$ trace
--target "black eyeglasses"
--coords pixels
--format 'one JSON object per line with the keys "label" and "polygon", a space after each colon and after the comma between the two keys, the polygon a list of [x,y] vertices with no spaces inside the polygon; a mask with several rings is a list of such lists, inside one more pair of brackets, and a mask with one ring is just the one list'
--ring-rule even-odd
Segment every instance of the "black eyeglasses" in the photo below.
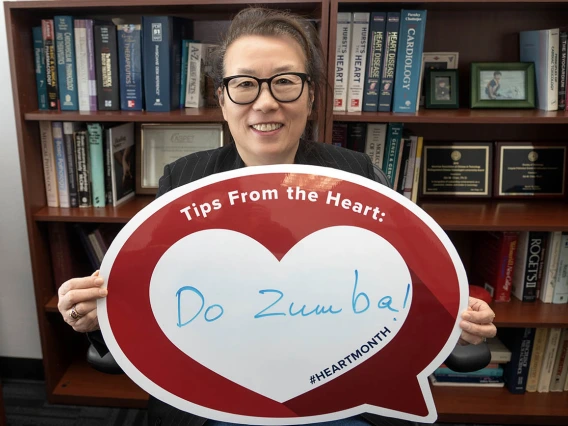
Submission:
{"label": "black eyeglasses", "polygon": [[262,84],[266,82],[269,88],[271,94],[278,102],[293,102],[300,98],[303,92],[305,82],[310,82],[309,76],[305,73],[288,72],[277,74],[267,79],[260,79],[252,76],[244,75],[237,75],[223,78],[223,83],[232,102],[242,105],[249,104],[255,101],[258,97],[260,93]]}

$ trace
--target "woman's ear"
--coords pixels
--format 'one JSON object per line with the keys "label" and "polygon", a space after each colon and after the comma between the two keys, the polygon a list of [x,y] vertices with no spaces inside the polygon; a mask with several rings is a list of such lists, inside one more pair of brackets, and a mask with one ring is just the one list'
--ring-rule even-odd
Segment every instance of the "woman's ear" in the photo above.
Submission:
{"label": "woman's ear", "polygon": [[224,105],[224,96],[222,88],[218,88],[217,90],[217,94],[219,101],[220,106],[223,107]]}

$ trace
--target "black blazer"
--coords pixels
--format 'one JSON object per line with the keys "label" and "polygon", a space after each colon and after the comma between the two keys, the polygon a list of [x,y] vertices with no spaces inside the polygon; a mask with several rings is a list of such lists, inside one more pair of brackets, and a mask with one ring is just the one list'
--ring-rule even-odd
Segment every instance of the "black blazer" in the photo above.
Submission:
{"label": "black blazer", "polygon": [[[165,166],[163,176],[159,179],[158,197],[175,188],[213,174],[245,167],[244,163],[237,151],[235,145],[232,143],[220,148],[191,154]],[[388,177],[381,170],[373,166],[368,156],[362,153],[327,144],[302,140],[295,157],[295,163],[300,164],[330,167],[363,176],[383,184],[389,185]],[[149,426],[158,425],[203,426],[207,419],[182,411],[170,406],[151,396],[148,406]],[[411,424],[405,421],[385,418],[379,416],[364,414],[363,417],[373,424],[379,426],[405,426]],[[109,350],[103,345],[101,333],[89,333],[90,340],[102,356]]]}

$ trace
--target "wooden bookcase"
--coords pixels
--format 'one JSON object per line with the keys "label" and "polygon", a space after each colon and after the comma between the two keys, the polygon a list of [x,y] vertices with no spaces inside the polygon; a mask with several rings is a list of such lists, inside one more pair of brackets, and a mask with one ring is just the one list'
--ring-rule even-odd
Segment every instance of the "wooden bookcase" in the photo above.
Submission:
{"label": "wooden bookcase", "polygon": [[[428,12],[425,51],[459,51],[461,109],[441,111],[423,110],[415,114],[363,113],[336,114],[328,100],[325,110],[317,113],[320,140],[330,142],[333,121],[404,122],[406,128],[428,140],[453,141],[497,141],[566,140],[568,113],[533,110],[468,110],[469,63],[473,61],[518,61],[518,31],[565,25],[568,21],[568,1],[542,1],[504,0],[495,2],[457,0],[409,2],[399,1],[275,0],[160,0],[53,0],[49,1],[6,2],[5,7],[20,161],[21,166],[27,225],[48,398],[51,403],[144,407],[148,396],[125,376],[105,375],[90,368],[84,360],[85,339],[64,323],[57,311],[56,283],[53,278],[47,228],[49,222],[125,223],[137,212],[153,200],[152,196],[139,196],[119,208],[87,209],[48,208],[46,202],[38,124],[40,120],[93,122],[222,122],[219,109],[188,109],[166,113],[124,112],[44,112],[37,109],[31,30],[41,19],[58,14],[102,18],[147,14],[175,14],[206,22],[229,20],[232,14],[249,4],[259,3],[289,9],[319,20],[319,28],[330,65],[329,72],[333,76],[334,46],[337,11],[399,10],[403,8],[427,8]],[[465,259],[468,255],[466,242],[472,231],[491,230],[527,230],[568,231],[568,201],[477,201],[458,200],[418,202],[449,234]],[[505,389],[485,389],[433,388],[440,422],[466,422],[564,425],[568,423],[568,393],[512,395]],[[514,301],[495,306],[497,327],[568,327],[568,305],[524,304]]]}

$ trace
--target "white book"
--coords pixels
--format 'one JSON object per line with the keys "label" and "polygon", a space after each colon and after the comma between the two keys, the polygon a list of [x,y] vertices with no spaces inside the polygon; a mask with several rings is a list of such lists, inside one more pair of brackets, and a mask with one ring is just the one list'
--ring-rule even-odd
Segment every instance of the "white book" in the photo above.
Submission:
{"label": "white book", "polygon": [[55,166],[57,185],[59,197],[59,206],[63,208],[70,208],[70,200],[68,176],[67,161],[63,136],[63,127],[61,122],[52,122],[52,131],[54,151],[55,161]]}
{"label": "white book", "polygon": [[187,76],[186,83],[186,96],[185,107],[192,108],[199,108],[205,106],[205,99],[206,95],[205,91],[206,69],[206,65],[208,62],[208,58],[211,52],[217,45],[212,44],[196,43],[192,42],[189,43]]}
{"label": "white book", "polygon": [[53,140],[51,122],[47,121],[39,121],[42,153],[44,175],[47,203],[48,207],[59,207],[59,199],[55,167],[55,158]]}
{"label": "white book", "polygon": [[545,303],[552,303],[553,296],[559,257],[560,253],[560,246],[562,239],[562,231],[556,231],[549,234],[546,258],[544,268],[544,272],[542,280],[541,289],[539,296],[540,300]]}
{"label": "white book", "polygon": [[528,373],[526,385],[526,392],[536,392],[538,387],[538,383],[543,359],[546,348],[549,332],[549,328],[536,328],[535,335],[530,363]]}
{"label": "white book", "polygon": [[350,59],[348,87],[347,96],[347,112],[362,112],[364,86],[365,82],[365,73],[367,56],[370,13],[356,12],[353,15],[352,36],[350,54]]}
{"label": "white book", "polygon": [[90,106],[89,69],[88,56],[87,33],[87,28],[82,28],[75,26],[74,30],[75,40],[75,50],[76,72],[79,107],[79,111],[90,111]]}
{"label": "white book", "polygon": [[559,256],[553,295],[552,303],[557,304],[564,304],[568,303],[568,233],[563,233],[560,248],[560,252]]}
{"label": "white book", "polygon": [[537,388],[538,392],[543,393],[549,392],[554,363],[555,361],[562,329],[560,328],[551,328],[549,334],[544,356],[542,362],[540,375]]}
{"label": "white book", "polygon": [[337,14],[336,52],[335,66],[334,89],[334,97],[333,110],[337,112],[343,112],[347,111],[347,91],[349,75],[349,63],[352,28],[352,13],[346,12],[341,12]]}
{"label": "white book", "polygon": [[384,154],[386,138],[387,124],[383,123],[368,123],[367,126],[365,148],[365,152],[369,157],[374,165],[382,169],[382,165]]}
{"label": "white book", "polygon": [[563,329],[559,342],[559,346],[554,364],[552,378],[551,376],[550,391],[553,392],[562,392],[568,371],[568,329]]}

